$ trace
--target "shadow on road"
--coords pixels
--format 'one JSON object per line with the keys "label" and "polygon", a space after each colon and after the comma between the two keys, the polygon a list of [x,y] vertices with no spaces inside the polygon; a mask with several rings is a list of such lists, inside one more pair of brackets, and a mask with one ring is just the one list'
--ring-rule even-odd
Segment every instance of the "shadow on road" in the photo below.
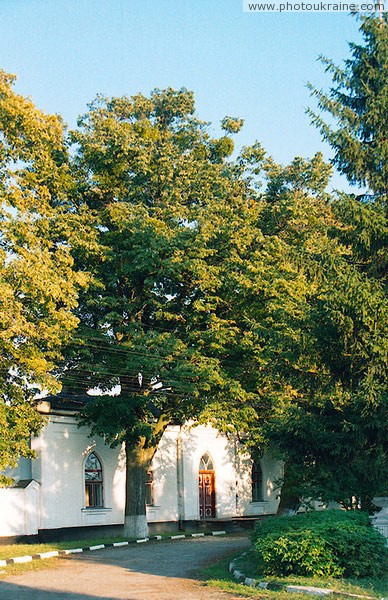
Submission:
{"label": "shadow on road", "polygon": [[84,553],[82,560],[98,565],[118,567],[130,572],[156,576],[161,576],[173,578],[182,578],[198,580],[198,571],[230,553],[235,555],[249,547],[249,539],[248,534],[219,540],[221,538],[208,538],[188,539],[177,542],[162,541],[154,542],[138,547],[130,546],[119,552],[115,549],[103,551],[99,553]]}
{"label": "shadow on road", "polygon": [[[113,595],[109,597],[105,596],[90,594],[86,595],[63,591],[45,590],[23,586],[5,582],[0,582],[0,599],[3,600],[80,600],[94,600],[104,598],[104,600],[123,600],[123,596],[118,597]],[[124,600],[132,600],[131,596],[127,596]]]}
{"label": "shadow on road", "polygon": [[225,538],[210,537],[170,541],[161,541],[116,548],[110,548],[78,555],[64,557],[56,564],[55,568],[36,571],[17,576],[12,576],[0,582],[0,600],[133,600],[154,598],[158,600],[217,598],[229,596],[201,587],[198,575],[199,570],[228,554],[237,555],[250,546],[247,534]]}

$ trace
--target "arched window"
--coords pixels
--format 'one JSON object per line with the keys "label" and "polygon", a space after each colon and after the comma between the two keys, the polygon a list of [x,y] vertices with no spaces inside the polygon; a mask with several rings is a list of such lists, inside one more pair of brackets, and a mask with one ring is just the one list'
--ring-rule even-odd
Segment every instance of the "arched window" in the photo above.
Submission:
{"label": "arched window", "polygon": [[205,453],[200,460],[199,471],[213,471],[214,469],[212,458],[210,457],[209,453]]}
{"label": "arched window", "polygon": [[88,456],[85,462],[85,467],[84,471],[85,475],[85,506],[91,508],[103,507],[103,475],[102,466],[100,461],[94,452],[91,452]]}
{"label": "arched window", "polygon": [[259,460],[254,460],[252,466],[251,482],[252,486],[252,502],[263,502],[263,475],[261,466]]}

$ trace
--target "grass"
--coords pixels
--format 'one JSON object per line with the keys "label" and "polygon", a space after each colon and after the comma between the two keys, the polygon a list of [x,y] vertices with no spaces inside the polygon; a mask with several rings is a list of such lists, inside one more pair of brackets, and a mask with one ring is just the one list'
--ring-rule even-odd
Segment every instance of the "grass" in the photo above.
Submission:
{"label": "grass", "polygon": [[[35,544],[16,544],[0,546],[0,560],[3,560],[26,555],[30,556],[35,554],[57,550],[62,550],[74,548],[83,548],[98,545],[131,540],[121,537],[113,538],[98,538],[47,543]],[[0,579],[14,575],[21,575],[25,573],[56,567],[62,559],[54,557],[49,559],[34,560],[26,563],[9,565],[0,568]],[[161,537],[169,537],[170,534],[166,534]]]}
{"label": "grass", "polygon": [[[121,541],[124,541],[122,537],[107,539],[89,539],[47,543],[35,544],[16,544],[0,546],[0,560],[3,560],[15,557],[30,555],[57,550],[63,550],[73,548],[85,547]],[[27,563],[8,565],[5,567],[0,567],[0,579],[14,575],[21,575],[25,573],[56,567],[61,559],[55,558],[36,560]]]}
{"label": "grass", "polygon": [[[254,558],[253,552],[247,552],[245,556],[236,559],[233,555],[229,555],[207,567],[201,572],[201,576],[209,585],[225,591],[237,594],[243,597],[279,600],[294,600],[301,599],[306,600],[306,595],[295,593],[290,594],[284,591],[277,592],[261,589],[256,589],[237,584],[232,574],[228,571],[231,560],[236,564],[237,568],[247,576],[258,580],[285,585],[300,585],[334,589],[338,593],[336,597],[341,599],[341,593],[354,594],[379,598],[388,594],[388,571],[383,578],[346,579],[320,578],[288,577],[278,578],[259,575]],[[344,594],[342,598],[347,598]]]}
{"label": "grass", "polygon": [[0,568],[0,579],[3,579],[12,575],[22,575],[29,572],[32,572],[50,568],[57,566],[60,560],[59,558],[52,558],[50,559],[46,559],[38,560],[27,563],[11,565],[6,566]]}
{"label": "grass", "polygon": [[207,585],[221,590],[227,592],[232,593],[244,598],[272,600],[306,600],[306,596],[301,594],[296,593],[291,595],[286,592],[273,592],[262,589],[256,589],[236,583],[234,577],[229,571],[229,564],[234,558],[234,554],[230,554],[208,566],[200,572],[200,578],[206,581]]}
{"label": "grass", "polygon": [[128,541],[121,537],[106,539],[89,539],[68,541],[36,544],[16,544],[0,546],[0,560],[27,555],[31,555],[51,551],[92,546],[96,545],[122,541]]}

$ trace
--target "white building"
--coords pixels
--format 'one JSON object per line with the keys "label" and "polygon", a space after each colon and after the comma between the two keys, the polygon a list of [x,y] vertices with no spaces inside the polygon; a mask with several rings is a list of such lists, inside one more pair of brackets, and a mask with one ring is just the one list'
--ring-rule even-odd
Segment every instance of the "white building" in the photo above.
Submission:
{"label": "white building", "polygon": [[[35,460],[21,459],[18,468],[9,473],[17,482],[14,488],[0,489],[0,538],[21,538],[25,536],[39,536],[41,540],[64,536],[76,538],[84,536],[112,534],[120,535],[124,517],[125,489],[125,456],[123,450],[110,448],[97,436],[90,437],[88,428],[78,426],[74,410],[65,409],[54,402],[42,402],[42,410],[48,414],[48,422],[39,435],[31,440],[31,447],[38,453]],[[171,425],[166,429],[153,460],[147,483],[147,517],[151,531],[204,526],[210,520],[212,528],[236,517],[252,517],[276,513],[278,500],[274,482],[281,474],[280,464],[267,456],[254,463],[249,456],[243,453],[235,441],[227,438],[209,426],[186,426]]]}

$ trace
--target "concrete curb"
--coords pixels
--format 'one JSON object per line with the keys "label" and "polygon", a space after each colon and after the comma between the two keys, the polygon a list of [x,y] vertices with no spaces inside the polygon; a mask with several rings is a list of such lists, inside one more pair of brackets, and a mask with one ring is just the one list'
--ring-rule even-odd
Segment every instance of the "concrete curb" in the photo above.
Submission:
{"label": "concrete curb", "polygon": [[108,548],[121,547],[136,544],[146,543],[151,541],[172,540],[177,540],[195,538],[209,536],[226,535],[226,531],[214,531],[212,532],[174,535],[164,537],[160,535],[151,536],[146,538],[119,542],[115,542],[85,547],[51,551],[29,555],[15,557],[3,560],[0,560],[0,567],[4,567],[15,564],[20,564],[30,562],[34,560],[38,560],[64,556]]}
{"label": "concrete curb", "polygon": [[[283,591],[292,593],[294,592],[309,595],[323,596],[332,595],[340,595],[355,599],[370,600],[377,600],[373,597],[353,594],[345,592],[337,592],[333,589],[327,588],[321,588],[310,586],[305,586],[289,585],[277,583],[261,581],[246,577],[241,571],[237,569],[236,564],[232,561],[229,565],[229,572],[232,573],[237,582],[243,585],[273,591]],[[243,553],[239,558],[241,558],[247,554]],[[383,597],[381,600],[385,600]]]}

